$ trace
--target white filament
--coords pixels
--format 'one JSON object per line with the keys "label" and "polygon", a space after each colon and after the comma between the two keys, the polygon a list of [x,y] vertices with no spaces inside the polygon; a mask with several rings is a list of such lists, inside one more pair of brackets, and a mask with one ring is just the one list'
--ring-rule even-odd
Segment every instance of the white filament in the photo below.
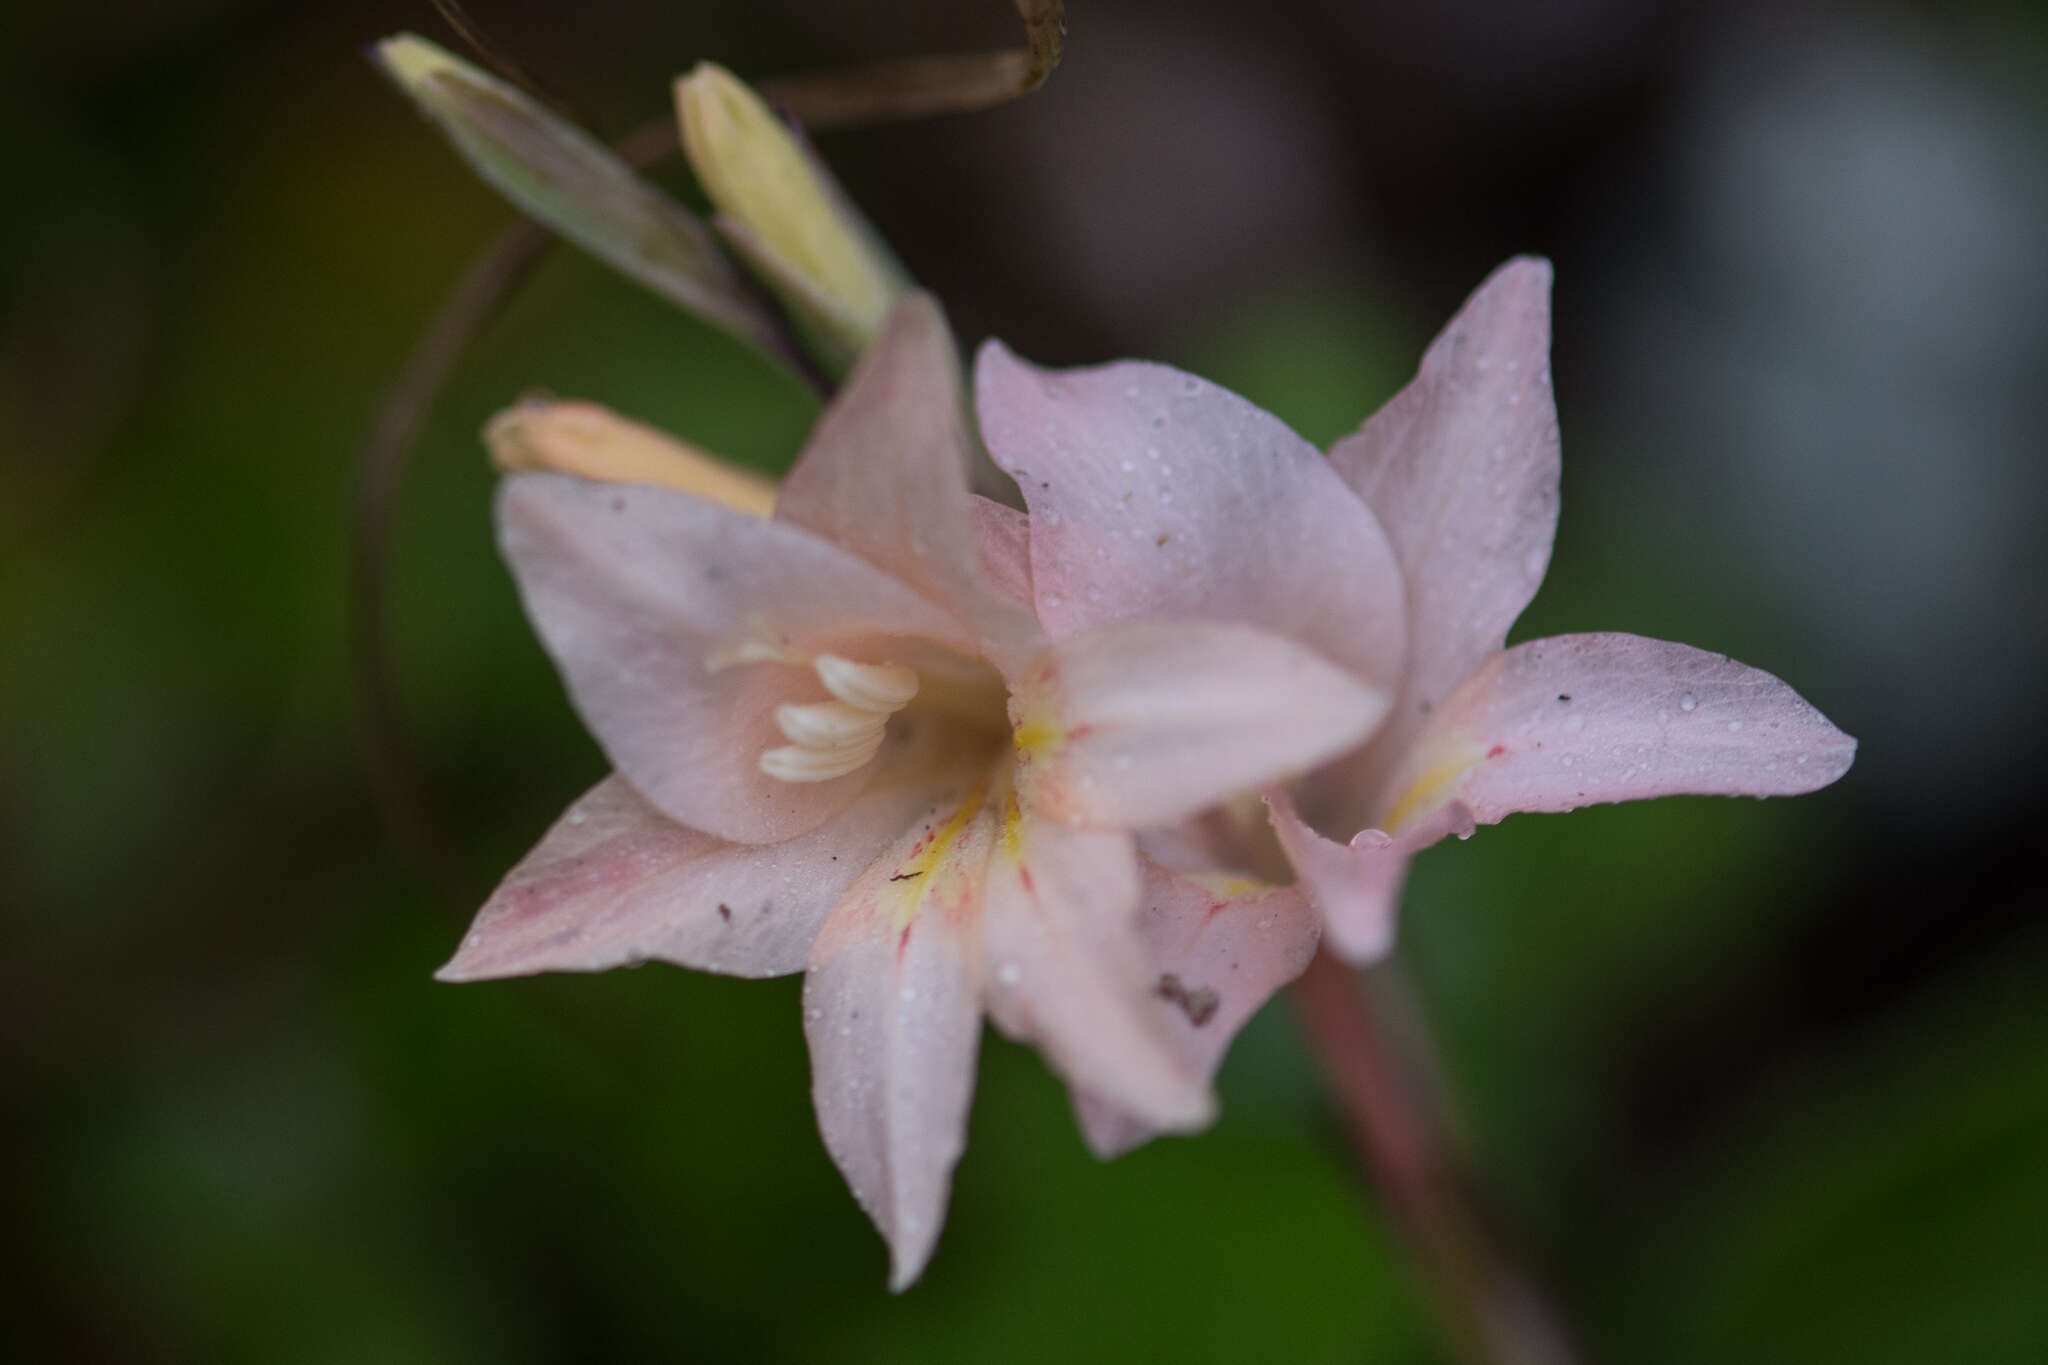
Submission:
{"label": "white filament", "polygon": [[850,748],[880,736],[886,724],[887,714],[852,706],[840,700],[806,705],[786,704],[777,707],[775,713],[777,724],[787,738],[797,745],[819,749]]}
{"label": "white filament", "polygon": [[819,750],[800,745],[783,746],[765,751],[758,762],[761,770],[769,776],[787,782],[816,782],[829,780],[854,772],[871,760],[880,747],[882,736],[878,733],[868,744],[840,750]]}
{"label": "white filament", "polygon": [[821,782],[852,773],[873,759],[884,741],[888,718],[913,699],[920,684],[916,671],[897,663],[866,664],[831,655],[820,655],[810,662],[833,701],[779,705],[774,712],[777,726],[792,743],[765,751],[758,762],[762,771],[775,779],[791,782]]}
{"label": "white filament", "polygon": [[863,710],[889,715],[905,706],[917,694],[919,681],[914,670],[897,663],[865,664],[828,654],[821,654],[814,660],[814,667],[828,691],[840,701]]}

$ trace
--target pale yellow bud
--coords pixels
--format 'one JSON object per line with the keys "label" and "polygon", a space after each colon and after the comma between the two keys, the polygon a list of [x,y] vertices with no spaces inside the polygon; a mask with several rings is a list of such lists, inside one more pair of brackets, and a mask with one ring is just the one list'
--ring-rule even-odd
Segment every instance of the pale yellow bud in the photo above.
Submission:
{"label": "pale yellow bud", "polygon": [[723,68],[705,62],[677,82],[676,95],[684,149],[704,190],[719,211],[718,227],[815,334],[837,366],[849,365],[874,337],[906,284],[898,270],[803,145],[754,92]]}
{"label": "pale yellow bud", "polygon": [[541,470],[608,482],[653,484],[673,488],[757,517],[771,514],[777,486],[768,478],[732,465],[654,429],[587,402],[538,399],[525,401],[493,418],[484,432],[493,463],[507,472]]}

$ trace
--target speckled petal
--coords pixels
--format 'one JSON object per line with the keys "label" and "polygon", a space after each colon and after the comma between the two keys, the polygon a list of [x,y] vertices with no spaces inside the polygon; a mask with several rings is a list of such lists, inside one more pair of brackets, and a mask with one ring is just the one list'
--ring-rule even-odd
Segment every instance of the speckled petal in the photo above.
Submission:
{"label": "speckled petal", "polygon": [[1047,650],[1014,685],[1011,704],[1019,757],[1019,784],[1029,808],[1049,818],[1080,827],[1124,829],[1163,825],[1348,750],[1369,732],[1386,707],[1383,694],[1289,638],[1244,626],[1187,622],[1124,625],[1072,637]]}
{"label": "speckled petal", "polygon": [[1456,827],[1493,823],[1517,811],[1567,811],[1580,806],[1677,794],[1772,796],[1811,792],[1840,778],[1853,761],[1856,744],[1784,683],[1770,674],[1689,646],[1621,634],[1586,634],[1533,640],[1493,656],[1439,707],[1396,772],[1382,803],[1380,827],[1401,841],[1427,829],[1434,839]]}
{"label": "speckled petal", "polygon": [[1080,1090],[1112,1097],[1117,1105],[1155,1127],[1185,1130],[1205,1125],[1214,1114],[1205,1074],[1182,1055],[1149,994],[1154,979],[1139,935],[1137,859],[1129,835],[1078,831],[1032,818],[1011,806],[992,858],[985,913],[985,987],[990,1015],[1008,1036],[1035,1044],[1054,1071]]}
{"label": "speckled petal", "polygon": [[563,674],[575,706],[617,769],[651,803],[676,822],[741,842],[775,842],[816,827],[852,800],[869,780],[865,771],[822,783],[792,784],[771,779],[759,768],[759,755],[786,742],[774,719],[776,706],[828,699],[811,669],[780,662],[725,663],[739,646],[756,640],[868,660],[892,657],[900,640],[924,641],[972,655],[976,643],[953,616],[851,554],[793,526],[747,516],[663,488],[596,484],[551,474],[519,474],[502,480],[498,504],[499,538],[534,626]]}
{"label": "speckled petal", "polygon": [[891,1287],[900,1291],[916,1280],[931,1255],[943,1222],[953,1168],[963,1149],[980,1033],[981,1003],[979,917],[994,818],[979,787],[952,795],[868,868],[830,915],[813,948],[804,991],[806,1030],[813,1065],[813,1096],[825,1145],[891,1249]]}
{"label": "speckled petal", "polygon": [[[1305,969],[1318,943],[1318,920],[1303,889],[1274,887],[1170,870],[1145,858],[1142,867],[1140,927],[1149,969],[1149,1008],[1160,1017],[1176,1051],[1197,1076],[1212,1079],[1233,1037],[1271,996]],[[1099,1156],[1110,1158],[1149,1139],[1160,1130],[1101,1093],[1075,1086],[1075,1105],[1085,1137]]]}
{"label": "speckled petal", "polygon": [[880,781],[822,826],[777,844],[735,844],[675,823],[648,804],[623,779],[613,775],[573,804],[487,900],[454,958],[436,974],[443,981],[471,981],[554,971],[596,971],[653,959],[736,976],[765,977],[801,971],[824,917],[864,867],[927,806],[937,786],[931,782]]}
{"label": "speckled petal", "polygon": [[1372,514],[1317,451],[1275,418],[1225,390],[1164,366],[1131,361],[1068,371],[1038,370],[992,341],[979,353],[976,389],[983,434],[996,464],[1016,480],[1031,514],[1031,558],[1038,615],[1054,638],[1137,620],[1201,619],[1249,624],[1305,644],[1370,682],[1392,689],[1398,680],[1405,642],[1401,581],[1393,552]]}

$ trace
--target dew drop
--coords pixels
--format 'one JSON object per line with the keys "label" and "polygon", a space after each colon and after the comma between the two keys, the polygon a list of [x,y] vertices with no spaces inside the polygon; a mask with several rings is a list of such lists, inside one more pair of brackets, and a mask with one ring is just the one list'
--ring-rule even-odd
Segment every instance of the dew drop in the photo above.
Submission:
{"label": "dew drop", "polygon": [[1680,710],[1690,713],[1697,708],[1697,700],[1692,694],[1686,693],[1680,701]]}
{"label": "dew drop", "polygon": [[1002,963],[998,970],[998,981],[1007,986],[1013,986],[1019,983],[1022,975],[1021,970],[1015,963]]}
{"label": "dew drop", "polygon": [[1742,722],[1738,720],[1732,720],[1727,723],[1727,729],[1731,732],[1736,732],[1741,730],[1742,726]]}

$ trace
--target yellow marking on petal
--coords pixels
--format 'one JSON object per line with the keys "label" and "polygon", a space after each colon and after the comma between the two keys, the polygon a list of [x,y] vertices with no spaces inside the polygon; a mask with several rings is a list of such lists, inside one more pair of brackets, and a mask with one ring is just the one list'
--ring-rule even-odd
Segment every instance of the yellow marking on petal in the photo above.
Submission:
{"label": "yellow marking on petal", "polygon": [[1485,759],[1484,751],[1468,741],[1457,740],[1438,745],[1440,753],[1427,761],[1418,776],[1407,785],[1389,805],[1379,825],[1390,834],[1415,819],[1433,812],[1452,796],[1454,787],[1463,776]]}
{"label": "yellow marking on petal", "polygon": [[1023,858],[1021,835],[1021,810],[1016,792],[1013,787],[1006,795],[1004,820],[1000,838],[1000,849],[1003,857],[1010,863],[1021,865]]}
{"label": "yellow marking on petal", "polygon": [[1013,744],[1021,758],[1030,758],[1044,756],[1054,752],[1064,745],[1068,736],[1067,727],[1047,709],[1041,707],[1031,710],[1022,717],[1013,730]]}
{"label": "yellow marking on petal", "polygon": [[895,932],[900,933],[912,923],[926,901],[935,894],[950,895],[960,889],[960,882],[970,871],[961,865],[960,857],[974,822],[986,803],[988,790],[985,782],[970,792],[950,818],[916,847],[898,866],[886,885]]}
{"label": "yellow marking on petal", "polygon": [[1229,900],[1243,896],[1265,892],[1275,889],[1275,884],[1248,877],[1219,874],[1197,873],[1180,873],[1184,877],[1220,899]]}

